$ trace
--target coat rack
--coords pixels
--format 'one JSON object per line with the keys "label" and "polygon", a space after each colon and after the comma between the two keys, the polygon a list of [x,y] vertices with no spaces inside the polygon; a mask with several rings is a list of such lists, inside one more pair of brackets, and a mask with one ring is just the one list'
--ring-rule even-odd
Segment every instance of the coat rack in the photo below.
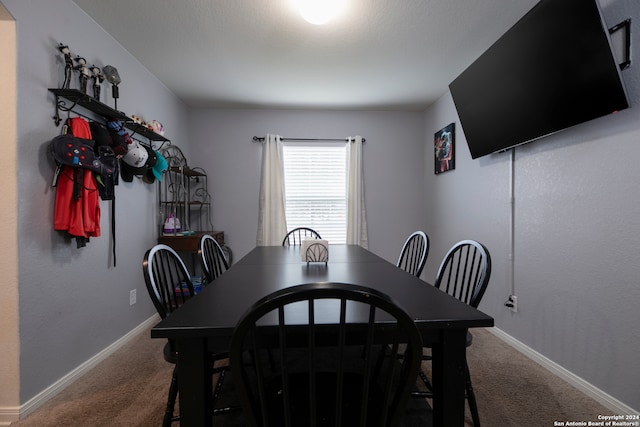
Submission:
{"label": "coat rack", "polygon": [[114,109],[77,89],[59,89],[51,88],[48,90],[55,95],[55,105],[56,109],[53,118],[55,125],[59,126],[62,121],[60,114],[61,111],[68,114],[73,113],[91,120],[92,119],[79,112],[76,107],[81,107],[98,115],[108,120],[114,120],[122,122],[124,127],[131,131],[131,137],[137,134],[142,136],[150,141],[162,141],[164,147],[164,143],[170,141],[169,139],[152,131],[141,124],[134,121],[124,113]]}

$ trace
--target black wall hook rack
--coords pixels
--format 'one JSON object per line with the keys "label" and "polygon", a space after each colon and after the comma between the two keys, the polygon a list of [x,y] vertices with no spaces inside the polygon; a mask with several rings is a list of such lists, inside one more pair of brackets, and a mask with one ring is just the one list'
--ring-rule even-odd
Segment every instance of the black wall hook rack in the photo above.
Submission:
{"label": "black wall hook rack", "polygon": [[125,128],[131,131],[131,136],[139,135],[151,141],[161,141],[163,146],[169,139],[134,121],[124,113],[115,109],[76,89],[59,89],[51,88],[48,90],[55,95],[55,100],[56,110],[53,119],[57,127],[62,121],[60,114],[60,110],[68,114],[73,113],[83,117],[88,118],[87,116],[77,111],[77,105],[100,116],[107,120],[115,120],[121,122]]}
{"label": "black wall hook rack", "polygon": [[82,92],[76,89],[48,89],[53,92],[56,98],[56,111],[53,118],[57,127],[62,120],[58,111],[63,111],[68,113],[74,111],[76,106],[80,106],[101,116],[110,119],[122,121],[130,120],[125,114],[110,107]]}

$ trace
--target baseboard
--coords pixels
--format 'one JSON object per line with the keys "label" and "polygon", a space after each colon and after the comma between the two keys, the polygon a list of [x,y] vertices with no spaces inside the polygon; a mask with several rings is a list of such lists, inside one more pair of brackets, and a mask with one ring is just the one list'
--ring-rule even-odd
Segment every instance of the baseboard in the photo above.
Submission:
{"label": "baseboard", "polygon": [[640,412],[632,408],[603,391],[556,363],[499,329],[495,328],[487,328],[487,330],[535,362],[575,387],[607,408],[611,410],[613,414],[632,415],[636,415]]}
{"label": "baseboard", "polygon": [[20,407],[0,407],[0,426],[9,426],[11,423],[19,420]]}
{"label": "baseboard", "polygon": [[59,393],[90,370],[137,336],[147,330],[152,326],[159,322],[159,316],[156,314],[148,319],[82,364],[73,370],[56,382],[19,407],[0,407],[0,426],[9,426],[11,423],[23,418],[37,409],[50,399]]}

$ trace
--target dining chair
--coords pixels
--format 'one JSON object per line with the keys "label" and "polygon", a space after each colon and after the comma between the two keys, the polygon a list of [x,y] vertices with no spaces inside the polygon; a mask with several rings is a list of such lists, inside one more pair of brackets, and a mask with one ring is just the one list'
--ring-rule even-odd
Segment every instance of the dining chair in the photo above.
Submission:
{"label": "dining chair", "polygon": [[319,233],[312,229],[307,227],[298,227],[288,232],[283,239],[282,246],[301,246],[303,240],[309,238],[322,239]]}
{"label": "dining chair", "polygon": [[[279,290],[259,300],[243,315],[237,324],[230,345],[230,362],[234,371],[234,382],[243,407],[243,413],[249,426],[388,426],[399,425],[421,362],[422,338],[412,318],[388,296],[372,289],[356,285],[324,282],[299,285]],[[397,353],[403,357],[378,357],[377,346],[388,345],[392,355]]]}
{"label": "dining chair", "polygon": [[229,268],[228,261],[222,248],[215,238],[208,234],[204,234],[200,237],[198,255],[199,253],[201,267],[207,284],[212,282]]}
{"label": "dining chair", "polygon": [[[187,268],[180,256],[169,246],[162,244],[158,244],[147,251],[144,256],[142,266],[145,283],[151,299],[159,315],[163,319],[170,315],[177,310],[191,298],[195,296],[194,288]],[[174,416],[174,411],[178,390],[178,373],[176,365],[174,367],[163,421],[163,427],[169,427],[173,421],[179,420],[179,416]],[[169,363],[177,365],[177,351],[174,340],[169,339],[163,349],[164,359]],[[218,374],[218,379],[213,393],[214,403],[219,396],[228,366],[215,367],[212,371],[214,375]],[[227,407],[214,409],[214,415],[228,413],[240,408]],[[215,354],[213,360],[217,361],[228,357],[228,354]]]}
{"label": "dining chair", "polygon": [[[438,270],[434,286],[472,307],[477,308],[486,290],[491,274],[491,258],[488,249],[482,244],[473,240],[463,240],[454,245],[445,256]],[[465,360],[466,381],[465,385],[466,395],[474,426],[480,427],[480,422],[475,394],[472,385],[469,367]],[[412,391],[412,397],[433,397],[433,389],[430,382],[424,372],[420,370],[419,375],[428,391],[424,392]],[[472,334],[467,331],[466,348],[470,347],[473,340]],[[431,356],[424,355],[422,360],[431,360]]]}
{"label": "dining chair", "polygon": [[398,267],[415,276],[420,277],[428,256],[429,250],[429,240],[427,235],[422,231],[416,231],[408,237],[403,246],[397,263]]}

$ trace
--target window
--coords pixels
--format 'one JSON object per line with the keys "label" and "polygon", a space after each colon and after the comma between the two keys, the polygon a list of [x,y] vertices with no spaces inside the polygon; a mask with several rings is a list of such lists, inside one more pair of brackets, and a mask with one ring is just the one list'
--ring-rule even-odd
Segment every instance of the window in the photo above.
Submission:
{"label": "window", "polygon": [[347,151],[345,142],[336,144],[324,142],[315,146],[309,143],[299,144],[285,144],[283,148],[284,162],[285,197],[287,226],[289,230],[298,227],[309,227],[315,229],[321,236],[332,244],[346,244],[347,218],[346,180],[347,160]]}

